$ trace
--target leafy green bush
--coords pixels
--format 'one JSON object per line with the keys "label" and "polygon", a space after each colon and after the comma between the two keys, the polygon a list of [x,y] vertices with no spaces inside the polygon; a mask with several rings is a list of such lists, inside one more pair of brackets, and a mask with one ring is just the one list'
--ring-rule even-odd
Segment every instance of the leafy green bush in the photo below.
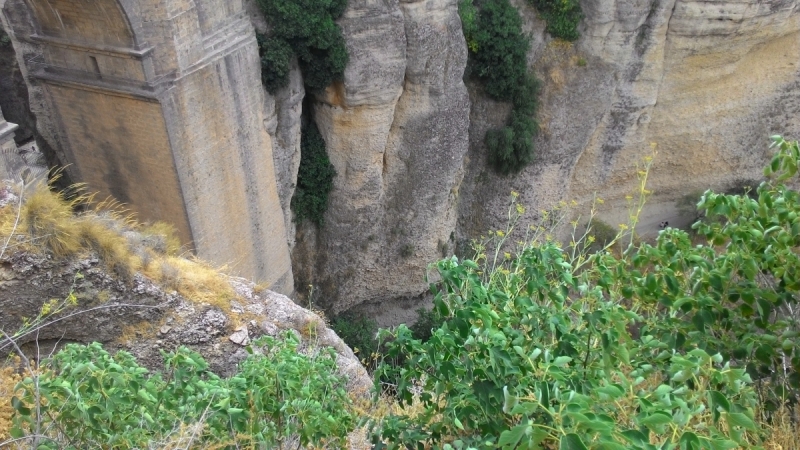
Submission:
{"label": "leafy green bush", "polygon": [[428,340],[432,337],[434,331],[440,328],[444,322],[444,318],[439,315],[435,310],[428,310],[424,308],[420,308],[416,310],[418,316],[417,320],[410,328],[413,338],[424,342]]}
{"label": "leafy green bush", "polygon": [[327,208],[328,197],[333,185],[333,177],[337,174],[327,155],[325,143],[316,125],[312,122],[302,128],[301,135],[301,156],[296,189],[291,202],[291,207],[295,214],[295,220],[299,223],[306,219],[310,220],[314,223],[320,225],[324,223],[323,215]]}
{"label": "leafy green bush", "polygon": [[471,71],[483,84],[487,94],[495,100],[504,101],[512,101],[527,73],[527,52],[530,46],[527,38],[522,32],[522,20],[517,10],[506,0],[491,0],[478,3],[479,6],[474,36],[477,46],[477,51],[471,53]]}
{"label": "leafy green bush", "polygon": [[577,28],[583,16],[578,0],[528,0],[537,10],[541,16],[547,23],[546,31],[555,37],[570,41],[578,40],[579,34]]}
{"label": "leafy green bush", "polygon": [[[174,353],[165,354],[165,372],[152,374],[140,366],[129,353],[119,352],[112,356],[96,343],[87,346],[71,344],[47,361],[37,383],[29,377],[20,384],[25,394],[12,400],[16,413],[12,435],[19,438],[33,434],[38,430],[59,430],[51,436],[39,437],[39,448],[146,448],[157,441],[166,444],[169,437],[193,426],[194,444],[217,445],[221,448],[259,447],[278,448],[295,438],[303,445],[327,442],[344,444],[347,433],[353,429],[355,421],[349,410],[350,401],[344,389],[345,380],[336,375],[335,353],[329,348],[313,358],[297,352],[298,342],[293,333],[286,333],[281,341],[266,337],[254,341],[250,356],[240,365],[238,373],[229,379],[221,379],[209,371],[206,361],[196,353],[182,346]],[[35,407],[38,396],[45,400]]]}
{"label": "leafy green bush", "polygon": [[431,444],[448,448],[534,448],[689,449],[750,448],[759,444],[765,433],[755,422],[756,406],[767,413],[788,401],[796,401],[800,387],[800,319],[795,315],[800,287],[800,194],[779,183],[796,175],[800,161],[799,145],[774,137],[779,151],[765,173],[776,178],[759,186],[756,200],[745,196],[705,193],[699,204],[704,211],[726,218],[720,223],[697,223],[697,230],[709,243],[694,247],[685,231],[668,229],[661,232],[655,245],[632,246],[619,257],[606,252],[588,256],[566,252],[550,241],[533,241],[489,266],[485,254],[473,261],[450,258],[435,264],[441,280],[435,287],[435,311],[447,320],[426,343],[416,340],[409,329],[401,326],[392,336],[387,355],[407,362],[402,367],[382,366],[377,374],[398,380],[398,397],[408,406],[420,384],[423,413],[388,416],[373,437],[376,448],[400,448]]}
{"label": "leafy green bush", "polygon": [[267,90],[272,93],[288,85],[291,62],[294,55],[293,50],[285,40],[267,37],[261,34],[257,34],[257,38],[261,59],[262,71],[261,73],[262,83]]}
{"label": "leafy green bush", "polygon": [[348,59],[345,43],[341,30],[335,22],[343,13],[347,4],[346,0],[257,0],[271,28],[270,40],[263,40],[260,46],[262,58],[262,69],[265,86],[271,93],[286,85],[288,78],[288,67],[292,54],[297,56],[306,86],[313,91],[321,91],[334,81],[341,79]]}
{"label": "leafy green bush", "polygon": [[333,319],[330,326],[343,341],[353,350],[366,366],[370,366],[369,362],[372,361],[373,355],[377,353],[379,349],[378,341],[376,337],[378,329],[377,323],[371,319],[353,314],[346,313],[338,316]]}
{"label": "leafy green bush", "polygon": [[527,52],[529,48],[528,38],[522,33],[522,20],[516,9],[506,0],[489,0],[477,2],[477,7],[469,0],[464,0],[458,5],[463,28],[470,52],[469,72],[482,83],[486,93],[495,100],[514,103],[508,125],[502,128],[488,131],[485,138],[490,166],[503,175],[519,171],[533,160],[533,140],[538,132],[538,126],[533,117],[537,110],[538,82],[527,70]]}

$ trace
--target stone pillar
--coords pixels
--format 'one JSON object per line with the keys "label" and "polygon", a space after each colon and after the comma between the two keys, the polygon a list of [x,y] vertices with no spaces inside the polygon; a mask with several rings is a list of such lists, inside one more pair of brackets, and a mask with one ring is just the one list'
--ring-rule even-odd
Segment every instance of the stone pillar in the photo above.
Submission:
{"label": "stone pillar", "polygon": [[229,268],[231,273],[268,284],[272,290],[287,294],[293,293],[293,280],[284,223],[273,166],[271,138],[266,130],[263,91],[260,84],[260,64],[255,35],[240,0],[0,0],[4,21],[10,25],[15,47],[24,48],[19,59],[34,97],[43,99],[37,118],[47,126],[62,160],[71,163],[67,170],[73,181],[82,181],[102,196],[109,195],[128,205],[144,221],[167,221],[175,225],[183,241],[192,246],[200,258]]}

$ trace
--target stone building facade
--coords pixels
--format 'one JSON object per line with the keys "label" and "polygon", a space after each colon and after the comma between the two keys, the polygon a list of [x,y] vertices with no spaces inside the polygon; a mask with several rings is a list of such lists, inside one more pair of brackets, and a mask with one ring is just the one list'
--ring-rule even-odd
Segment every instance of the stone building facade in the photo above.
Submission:
{"label": "stone building facade", "polygon": [[10,35],[30,91],[31,108],[37,118],[38,132],[58,154],[72,180],[86,182],[90,189],[128,204],[143,221],[163,220],[175,225],[183,241],[192,246],[200,258],[228,266],[233,273],[266,283],[279,292],[292,293],[293,283],[284,220],[276,189],[271,139],[265,128],[264,94],[259,81],[260,62],[254,32],[240,0],[0,0],[3,24]]}

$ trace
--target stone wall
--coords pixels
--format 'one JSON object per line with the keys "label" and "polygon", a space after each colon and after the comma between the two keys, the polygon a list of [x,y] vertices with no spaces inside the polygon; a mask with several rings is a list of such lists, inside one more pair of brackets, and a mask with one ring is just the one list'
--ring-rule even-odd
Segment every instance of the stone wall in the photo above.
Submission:
{"label": "stone wall", "polygon": [[294,291],[285,228],[274,175],[271,138],[266,131],[264,101],[259,81],[260,65],[254,33],[240,0],[33,0],[0,0],[4,25],[11,36],[17,56],[30,89],[31,108],[37,117],[37,128],[46,143],[56,149],[61,161],[73,163],[67,170],[73,181],[87,182],[89,188],[127,203],[144,220],[163,220],[175,224],[185,243],[192,245],[200,257],[229,267],[232,272],[270,285],[284,294]]}

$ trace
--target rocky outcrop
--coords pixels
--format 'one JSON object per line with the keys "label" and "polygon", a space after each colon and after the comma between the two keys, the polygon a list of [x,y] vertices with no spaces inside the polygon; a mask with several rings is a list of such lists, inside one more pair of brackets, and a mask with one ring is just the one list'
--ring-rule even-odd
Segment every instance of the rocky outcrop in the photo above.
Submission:
{"label": "rocky outcrop", "polygon": [[[73,298],[77,304],[45,320],[48,325],[21,335],[15,341],[23,348],[37,356],[49,354],[53,347],[70,342],[102,342],[109,350],[122,349],[131,352],[142,365],[154,369],[164,364],[161,351],[173,351],[179,346],[187,346],[203,355],[213,371],[224,377],[235,373],[238,363],[248,356],[244,348],[251,340],[264,335],[278,337],[286,330],[296,333],[301,341],[300,351],[312,352],[321,347],[332,347],[336,352],[339,372],[349,378],[349,392],[367,393],[372,385],[371,379],[351,350],[325,323],[318,315],[299,306],[283,295],[267,290],[260,290],[251,282],[238,278],[227,278],[236,295],[232,300],[214,304],[194,300],[162,286],[137,273],[127,282],[110,273],[98,259],[93,257],[65,261],[26,252],[17,252],[0,260],[0,329],[10,334],[23,328],[23,317],[35,317],[47,302]],[[13,350],[8,340],[0,339],[0,356]]]}

